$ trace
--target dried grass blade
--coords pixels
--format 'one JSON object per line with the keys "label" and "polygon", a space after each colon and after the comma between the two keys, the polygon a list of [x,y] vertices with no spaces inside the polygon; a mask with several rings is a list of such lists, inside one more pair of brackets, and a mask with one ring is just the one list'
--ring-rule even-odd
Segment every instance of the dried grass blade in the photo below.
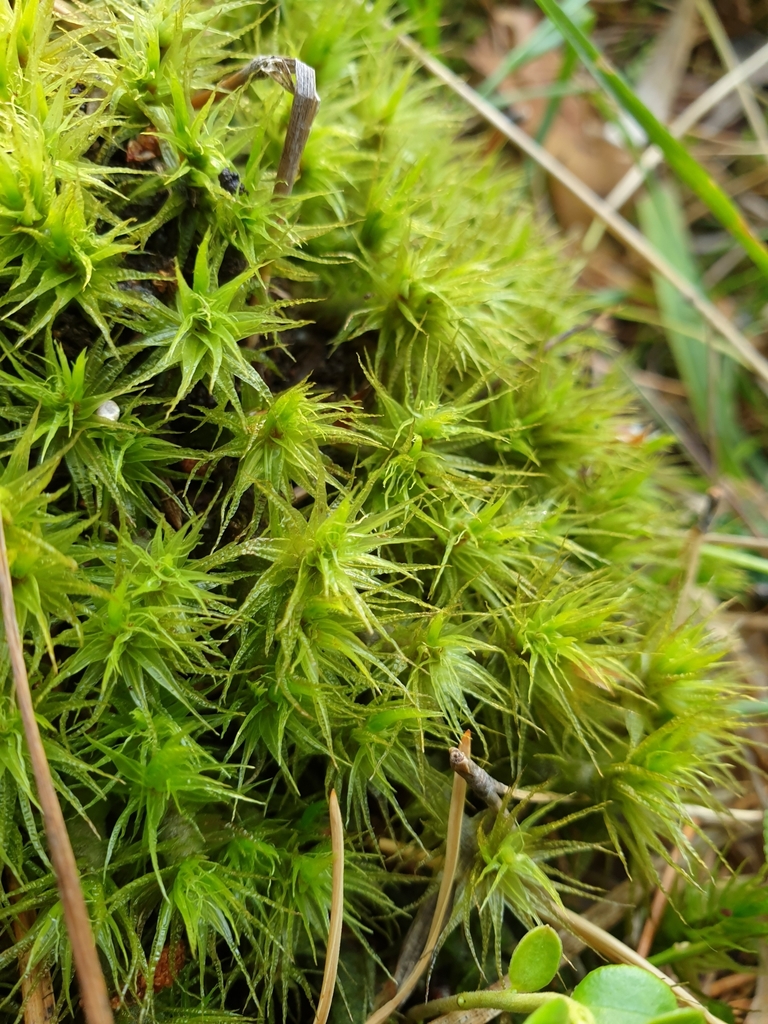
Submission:
{"label": "dried grass blade", "polygon": [[636,88],[637,95],[660,121],[667,122],[688,64],[697,33],[696,0],[679,0],[669,15],[661,31],[652,44]]}
{"label": "dried grass blade", "polygon": [[112,1024],[113,1018],[106,983],[100,965],[75,859],[54,785],[35,715],[16,616],[3,522],[0,513],[0,599],[8,649],[15,685],[16,698],[30,755],[52,863],[56,877],[80,989],[87,1024]]}
{"label": "dried grass blade", "polygon": [[629,223],[573,173],[502,113],[485,101],[474,90],[439,61],[429,55],[408,36],[399,36],[399,42],[433,74],[447,85],[480,115],[570,190],[602,220],[613,234],[636,252],[651,266],[671,282],[680,292],[730,344],[743,362],[768,382],[768,362],[722,312],[710,302],[688,281]]}
{"label": "dried grass blade", "polygon": [[681,180],[692,190],[708,209],[744,248],[754,262],[764,273],[768,273],[768,249],[749,227],[737,206],[687,150],[651,112],[583,32],[553,0],[536,0],[539,7],[557,26],[599,84],[645,132],[650,140],[663,150],[667,164]]}
{"label": "dried grass blade", "polygon": [[[413,990],[429,964],[440,936],[451,896],[460,849],[462,824],[467,785],[459,774],[454,774],[448,821],[444,867],[433,919],[424,949],[415,965],[394,996],[367,1019],[366,1024],[383,1024]],[[459,748],[467,758],[471,752],[471,735],[468,730],[462,738]]]}
{"label": "dried grass blade", "polygon": [[[655,935],[661,922],[665,910],[669,901],[669,896],[677,876],[676,865],[682,860],[682,850],[678,845],[671,854],[672,863],[666,865],[659,887],[654,894],[649,915],[644,925],[637,947],[637,954],[646,959],[650,953]],[[684,835],[690,841],[695,834],[695,828],[689,824],[684,830]]]}
{"label": "dried grass blade", "polygon": [[[674,614],[673,621],[674,628],[679,628],[690,616],[692,609],[692,598],[698,576],[704,537],[715,516],[722,493],[718,487],[712,487],[707,493],[707,505],[698,523],[690,531],[685,574]],[[687,825],[685,831],[689,830]]]}
{"label": "dried grass blade", "polygon": [[760,943],[759,954],[759,970],[757,984],[750,1010],[745,1019],[744,1024],[768,1024],[768,944],[764,941]]}
{"label": "dried grass blade", "polygon": [[326,1024],[330,1011],[337,978],[344,905],[344,835],[343,824],[336,792],[332,789],[329,799],[329,806],[332,848],[333,854],[332,883],[332,896],[327,951],[322,984],[314,1024]]}
{"label": "dried grass blade", "polygon": [[294,96],[287,129],[273,193],[276,197],[289,195],[297,177],[301,160],[320,102],[316,89],[316,76],[313,68],[297,59],[278,56],[261,56],[255,58],[242,68],[222,79],[214,89],[199,90],[192,95],[191,102],[194,109],[201,109],[212,98],[216,101],[220,101],[253,78],[270,77]]}
{"label": "dried grass blade", "polygon": [[[737,56],[716,10],[710,0],[696,0],[699,13],[726,69],[731,72],[739,63]],[[737,84],[736,90],[750,125],[763,150],[764,155],[768,158],[768,131],[763,113],[748,80]]]}
{"label": "dried grass blade", "polygon": [[[718,103],[745,82],[749,77],[768,63],[768,43],[754,54],[714,83],[669,124],[669,133],[676,138],[680,138],[696,125]],[[646,174],[657,167],[664,159],[664,153],[654,145],[646,149],[635,167],[631,168],[606,197],[605,202],[614,210],[620,209],[644,183]],[[605,228],[599,221],[591,226],[583,239],[583,249],[588,252],[596,247]]]}

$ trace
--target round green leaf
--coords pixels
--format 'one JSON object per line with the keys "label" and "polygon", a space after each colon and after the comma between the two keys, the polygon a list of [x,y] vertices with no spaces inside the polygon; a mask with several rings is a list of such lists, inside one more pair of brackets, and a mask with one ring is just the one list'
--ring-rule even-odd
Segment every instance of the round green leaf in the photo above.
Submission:
{"label": "round green leaf", "polygon": [[536,992],[548,985],[556,975],[562,955],[562,943],[555,930],[548,926],[540,926],[528,932],[519,943],[513,953],[509,970],[510,986],[518,992]]}
{"label": "round green leaf", "polygon": [[671,989],[663,982],[648,972],[637,967],[620,965],[599,968],[587,975],[574,990],[572,997],[575,1001],[588,1007],[594,1016],[596,1024],[650,1024],[653,1018],[675,1011],[677,1004]]}
{"label": "round green leaf", "polygon": [[568,1003],[565,997],[542,1004],[525,1020],[525,1024],[569,1024],[569,1016]]}

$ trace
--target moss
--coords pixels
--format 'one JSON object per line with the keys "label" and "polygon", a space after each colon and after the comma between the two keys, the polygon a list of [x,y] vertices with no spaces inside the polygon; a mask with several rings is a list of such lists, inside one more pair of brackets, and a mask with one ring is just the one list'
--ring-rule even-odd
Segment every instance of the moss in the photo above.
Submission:
{"label": "moss", "polygon": [[[290,0],[276,9],[254,3],[117,5],[95,0],[57,24],[50,5],[19,1],[0,15],[7,62],[0,85],[0,307],[4,316],[0,409],[4,446],[0,495],[37,708],[80,862],[110,988],[125,1019],[228,1020],[227,1013],[304,1020],[318,991],[331,892],[326,790],[339,791],[347,825],[346,925],[340,979],[358,1021],[397,957],[405,908],[424,891],[422,878],[391,870],[377,854],[380,837],[437,851],[445,834],[449,785],[446,750],[467,725],[496,777],[576,796],[579,814],[520,812],[481,829],[453,921],[505,946],[504,906],[527,925],[560,889],[592,883],[600,849],[614,851],[614,872],[650,873],[667,840],[687,851],[685,802],[710,803],[715,785],[729,784],[738,726],[722,648],[694,624],[671,625],[686,552],[669,530],[683,525],[671,506],[662,442],[627,431],[627,398],[616,379],[593,372],[589,333],[548,348],[546,341],[582,321],[587,301],[573,286],[576,271],[526,207],[519,178],[491,154],[486,136],[460,137],[462,115],[402,57],[381,2]],[[70,957],[34,803],[8,668],[4,663],[0,715],[0,851],[18,902],[0,908],[8,935],[0,955],[3,1013],[18,1012],[18,954],[52,965],[64,1019],[76,1018]],[[188,98],[257,53],[290,53],[315,66],[322,103],[293,196],[275,203],[271,192],[291,101],[272,81],[255,82],[196,111]],[[25,907],[38,912],[33,929],[17,943],[10,922]]]}

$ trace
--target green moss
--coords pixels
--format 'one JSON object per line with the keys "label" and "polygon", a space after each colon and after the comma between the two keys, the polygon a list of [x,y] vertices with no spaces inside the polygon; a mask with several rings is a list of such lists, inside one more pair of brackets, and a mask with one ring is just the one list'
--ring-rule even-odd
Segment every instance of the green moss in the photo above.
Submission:
{"label": "green moss", "polygon": [[[347,825],[346,925],[340,982],[359,1021],[398,954],[402,926],[423,882],[388,869],[376,852],[381,835],[438,850],[445,834],[449,785],[446,751],[467,725],[497,778],[576,796],[578,814],[526,808],[479,831],[454,919],[501,941],[504,906],[526,924],[564,887],[590,885],[590,851],[608,849],[636,873],[652,874],[651,857],[671,843],[687,851],[685,802],[710,803],[715,785],[729,784],[738,726],[722,648],[698,625],[671,626],[685,562],[660,442],[626,432],[627,399],[616,380],[594,374],[587,334],[547,349],[547,340],[581,322],[587,302],[574,287],[575,271],[525,206],[519,179],[489,154],[485,136],[459,138],[462,114],[400,54],[382,2],[291,0],[275,10],[255,3],[114,5],[96,0],[58,26],[48,5],[20,1],[0,13],[5,66],[0,84],[0,309],[4,317],[0,407],[4,462],[0,498],[41,726],[78,855],[108,981],[125,1020],[228,1020],[227,1013],[306,1020],[318,991],[332,887],[325,792],[339,791]],[[77,1017],[70,955],[34,803],[7,663],[0,693],[0,855],[20,900],[0,906],[7,938],[0,954],[2,1013],[19,1012],[18,955],[51,965],[64,1019]],[[292,198],[270,198],[291,100],[271,81],[256,82],[196,112],[188,99],[258,52],[296,54],[316,68],[322,103]],[[172,987],[156,987],[158,963],[181,944],[187,956]],[[128,142],[154,126],[158,153],[145,163],[127,160]],[[33,929],[17,943],[10,922],[24,907],[38,911]]]}

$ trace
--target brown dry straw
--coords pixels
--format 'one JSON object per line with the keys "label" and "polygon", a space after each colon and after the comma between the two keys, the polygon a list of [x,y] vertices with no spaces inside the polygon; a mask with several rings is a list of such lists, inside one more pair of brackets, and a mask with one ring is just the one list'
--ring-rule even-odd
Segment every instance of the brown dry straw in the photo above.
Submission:
{"label": "brown dry straw", "polygon": [[7,645],[14,679],[16,698],[30,755],[52,863],[57,882],[81,993],[82,1005],[88,1024],[112,1024],[113,1018],[106,983],[100,965],[74,855],[52,778],[35,715],[15,609],[2,514],[0,514],[0,598]]}
{"label": "brown dry straw", "polygon": [[[365,1024],[383,1024],[413,990],[427,967],[433,955],[442,930],[451,895],[460,849],[462,824],[467,785],[463,777],[455,773],[449,810],[444,867],[433,919],[424,949],[417,962],[394,996],[369,1017]],[[468,730],[463,736],[458,749],[469,759],[471,749],[471,734]]]}
{"label": "brown dry straw", "polygon": [[344,888],[344,838],[343,825],[336,792],[332,789],[329,800],[330,825],[333,856],[332,879],[332,895],[327,952],[322,984],[314,1024],[326,1024],[329,1014],[334,993],[337,976],[343,916]]}

